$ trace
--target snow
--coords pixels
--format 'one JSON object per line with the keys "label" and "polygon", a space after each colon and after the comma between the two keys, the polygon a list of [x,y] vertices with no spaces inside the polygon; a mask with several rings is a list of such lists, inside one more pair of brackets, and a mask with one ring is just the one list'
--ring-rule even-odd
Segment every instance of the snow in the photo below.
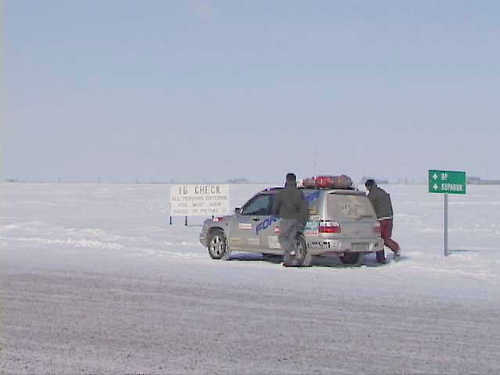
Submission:
{"label": "snow", "polygon": [[[500,373],[500,245],[500,186],[468,186],[466,195],[449,195],[449,257],[443,257],[443,196],[428,193],[425,185],[384,185],[391,194],[395,213],[393,238],[402,246],[402,260],[380,266],[368,255],[362,267],[345,267],[335,258],[315,259],[311,268],[293,269],[280,267],[279,261],[247,253],[234,253],[231,261],[213,261],[198,240],[203,218],[189,218],[189,226],[184,226],[184,218],[174,217],[174,225],[169,225],[169,185],[55,184],[0,184],[0,230],[1,278],[0,372],[10,374],[130,373],[161,374],[359,373],[374,374],[484,374]],[[239,207],[253,194],[269,185],[232,185],[230,208]]]}

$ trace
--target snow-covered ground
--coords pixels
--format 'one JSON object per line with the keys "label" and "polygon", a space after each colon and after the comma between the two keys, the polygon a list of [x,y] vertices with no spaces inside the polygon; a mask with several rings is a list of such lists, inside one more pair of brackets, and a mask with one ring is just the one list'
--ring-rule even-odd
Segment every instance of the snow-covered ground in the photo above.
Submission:
{"label": "snow-covered ground", "polygon": [[[373,256],[367,256],[363,267],[345,267],[335,259],[316,259],[312,268],[283,269],[278,262],[255,255],[236,253],[231,261],[213,261],[197,240],[203,218],[190,218],[188,227],[182,218],[174,218],[174,225],[169,225],[169,185],[48,184],[24,184],[0,183],[0,252],[1,256],[0,313],[0,372],[10,374],[139,374],[270,374],[274,373],[405,374],[499,374],[500,370],[500,186],[468,186],[467,196],[449,196],[449,257],[443,257],[443,196],[428,193],[426,186],[387,185],[395,211],[394,239],[400,243],[403,255],[400,262],[377,266]],[[232,185],[231,207],[240,206],[264,185]]]}

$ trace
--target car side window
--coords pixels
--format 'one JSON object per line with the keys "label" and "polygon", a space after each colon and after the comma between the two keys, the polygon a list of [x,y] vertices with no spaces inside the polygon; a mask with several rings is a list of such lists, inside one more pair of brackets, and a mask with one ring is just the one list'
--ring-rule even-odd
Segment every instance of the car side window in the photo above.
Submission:
{"label": "car side window", "polygon": [[250,200],[242,209],[241,214],[244,215],[270,215],[272,203],[272,197],[269,195],[258,195]]}

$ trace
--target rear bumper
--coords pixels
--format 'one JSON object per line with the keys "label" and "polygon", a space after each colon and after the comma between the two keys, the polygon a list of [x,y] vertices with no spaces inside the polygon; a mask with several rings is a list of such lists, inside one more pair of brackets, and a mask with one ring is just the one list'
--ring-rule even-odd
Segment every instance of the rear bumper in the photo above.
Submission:
{"label": "rear bumper", "polygon": [[383,250],[384,244],[382,238],[348,239],[344,238],[338,239],[325,239],[316,237],[306,240],[309,251],[311,255],[321,255],[336,254],[348,252],[367,253]]}

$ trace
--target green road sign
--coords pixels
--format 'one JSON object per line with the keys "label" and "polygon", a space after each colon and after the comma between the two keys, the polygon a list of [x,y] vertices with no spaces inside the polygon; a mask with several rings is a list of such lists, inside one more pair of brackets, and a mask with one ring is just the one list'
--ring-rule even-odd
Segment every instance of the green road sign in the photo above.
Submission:
{"label": "green road sign", "polygon": [[428,178],[429,184],[429,192],[432,193],[464,194],[466,194],[466,176],[465,172],[459,171],[449,171],[433,170],[429,170]]}

